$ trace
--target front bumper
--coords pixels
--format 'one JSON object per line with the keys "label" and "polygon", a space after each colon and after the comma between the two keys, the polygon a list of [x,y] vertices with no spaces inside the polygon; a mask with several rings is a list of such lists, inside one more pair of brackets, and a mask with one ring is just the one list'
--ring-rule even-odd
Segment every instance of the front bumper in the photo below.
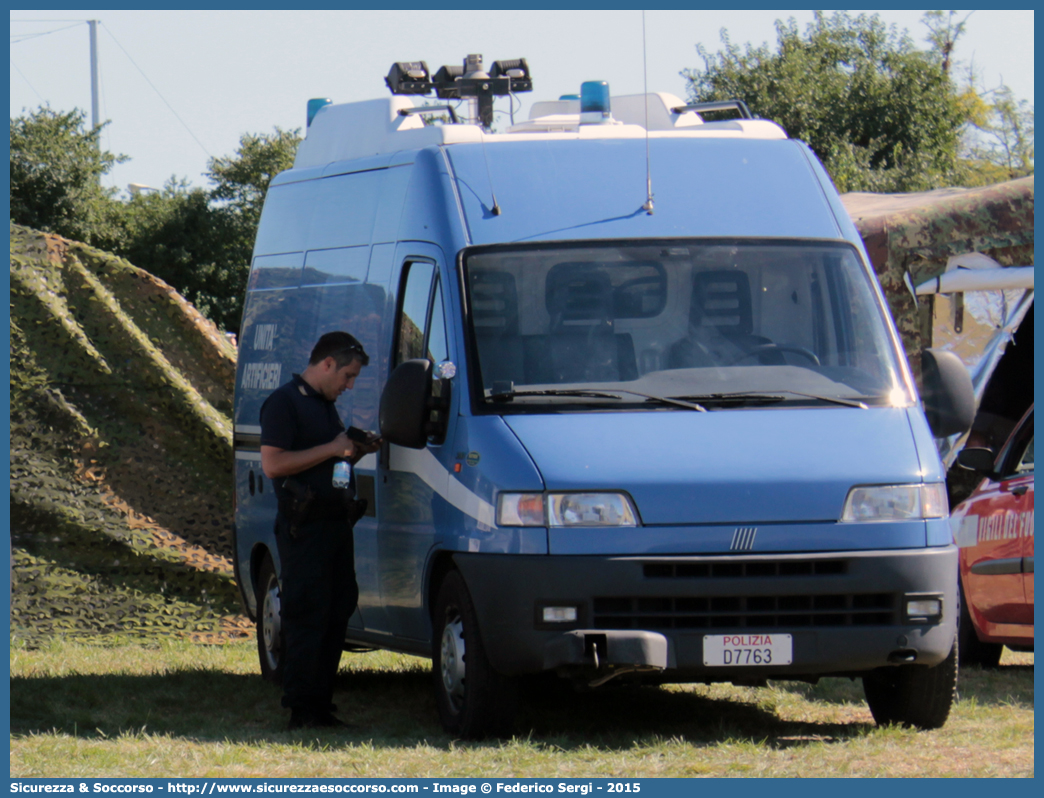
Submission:
{"label": "front bumper", "polygon": [[[721,680],[855,674],[898,663],[939,664],[951,651],[957,623],[957,550],[953,545],[921,549],[783,555],[636,557],[455,554],[455,559],[473,598],[486,651],[493,667],[505,674],[535,673],[547,670],[614,666],[663,669],[666,680]],[[730,667],[704,666],[703,635],[759,632],[792,634],[793,658],[789,665]],[[903,617],[907,594],[939,596],[943,603],[943,617],[932,623]],[[542,622],[543,606],[576,606],[577,621],[566,624]]]}

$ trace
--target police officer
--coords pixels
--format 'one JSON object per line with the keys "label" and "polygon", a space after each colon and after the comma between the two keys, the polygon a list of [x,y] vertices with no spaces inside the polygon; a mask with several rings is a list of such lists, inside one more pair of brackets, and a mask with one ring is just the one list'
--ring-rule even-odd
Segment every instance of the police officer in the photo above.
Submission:
{"label": "police officer", "polygon": [[334,404],[343,391],[349,390],[369,359],[358,340],[344,331],[325,333],[313,347],[306,369],[268,396],[260,411],[262,469],[274,485],[278,501],[276,537],[281,563],[281,619],[284,635],[283,706],[291,709],[290,729],[346,725],[333,715],[332,693],[348,623],[358,601],[358,588],[355,576],[352,525],[365,511],[365,503],[354,500],[354,478],[347,489],[334,487],[334,466],[340,461],[356,462],[365,454],[379,450],[380,438],[353,428],[346,432]]}

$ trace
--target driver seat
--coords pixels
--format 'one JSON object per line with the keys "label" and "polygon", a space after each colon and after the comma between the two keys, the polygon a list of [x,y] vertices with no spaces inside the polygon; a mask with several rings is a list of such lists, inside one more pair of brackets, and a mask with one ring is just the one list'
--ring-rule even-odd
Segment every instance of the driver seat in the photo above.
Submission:
{"label": "driver seat", "polygon": [[[740,269],[715,269],[694,272],[690,308],[690,328],[716,334],[742,352],[751,352],[760,346],[771,343],[770,339],[754,334],[751,291],[748,274]],[[673,368],[685,367],[689,365],[704,365],[700,363],[685,363],[687,353],[693,349],[693,343],[686,337],[675,343],[670,349],[670,361]],[[768,351],[757,354],[757,362],[766,365],[784,365],[786,361],[782,353],[777,351]]]}

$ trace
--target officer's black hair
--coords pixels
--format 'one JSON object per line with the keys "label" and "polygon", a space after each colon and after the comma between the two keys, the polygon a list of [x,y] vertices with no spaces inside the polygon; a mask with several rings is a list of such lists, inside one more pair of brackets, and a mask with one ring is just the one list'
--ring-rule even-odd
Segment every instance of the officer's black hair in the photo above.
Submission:
{"label": "officer's black hair", "polygon": [[369,365],[369,357],[358,340],[347,332],[341,331],[334,331],[322,335],[313,348],[309,361],[309,365],[317,365],[328,357],[333,357],[339,369],[348,365],[354,360],[358,360],[363,367]]}

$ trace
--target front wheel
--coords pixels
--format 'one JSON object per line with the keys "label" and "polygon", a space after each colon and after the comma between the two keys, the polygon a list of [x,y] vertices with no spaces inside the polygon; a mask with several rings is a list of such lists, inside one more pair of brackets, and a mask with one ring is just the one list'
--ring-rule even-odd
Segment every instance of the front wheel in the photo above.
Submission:
{"label": "front wheel", "polygon": [[956,639],[947,658],[937,666],[905,665],[878,669],[863,677],[864,694],[875,721],[879,726],[894,724],[914,727],[925,730],[941,728],[946,721],[955,698],[958,672],[958,643]]}
{"label": "front wheel", "polygon": [[256,587],[257,615],[256,627],[257,645],[261,672],[264,679],[277,685],[282,685],[285,657],[285,640],[281,622],[280,587],[271,556],[266,553],[259,572]]}
{"label": "front wheel", "polygon": [[447,732],[464,739],[479,739],[490,736],[505,736],[510,734],[517,705],[517,680],[497,673],[489,662],[479,633],[476,613],[466,585],[458,572],[452,570],[444,579],[438,594],[433,621],[434,640],[433,677],[440,720]]}

